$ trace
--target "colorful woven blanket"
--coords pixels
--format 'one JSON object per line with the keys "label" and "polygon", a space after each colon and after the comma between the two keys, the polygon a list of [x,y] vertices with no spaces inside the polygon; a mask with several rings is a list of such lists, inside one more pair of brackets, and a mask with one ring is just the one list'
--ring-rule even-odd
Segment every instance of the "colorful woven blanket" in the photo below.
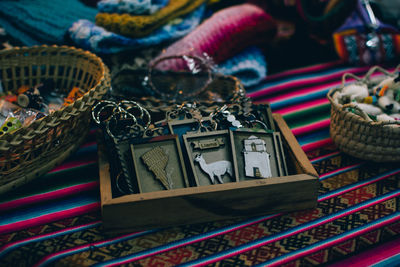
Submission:
{"label": "colorful woven blanket", "polygon": [[167,5],[154,14],[148,15],[133,16],[126,13],[122,14],[112,13],[98,13],[96,16],[96,24],[112,32],[133,38],[144,37],[149,35],[157,29],[161,27],[171,20],[178,17],[183,16],[192,12],[200,6],[205,3],[205,0],[197,0],[193,1],[183,0],[170,0]]}
{"label": "colorful woven blanket", "polygon": [[1,196],[0,209],[0,266],[79,266],[83,265],[114,266],[125,264],[131,266],[198,266],[202,265],[225,266],[307,266],[311,265],[362,266],[378,263],[391,265],[398,260],[400,251],[400,236],[399,187],[400,169],[398,164],[372,164],[344,155],[335,148],[329,137],[329,104],[325,96],[329,89],[340,84],[340,78],[346,71],[361,75],[367,71],[369,67],[348,67],[335,61],[271,75],[258,86],[248,89],[248,94],[258,103],[269,101],[274,112],[282,114],[320,176],[318,205],[315,209],[250,218],[243,220],[222,221],[114,235],[106,235],[103,231],[100,211],[97,156],[97,147],[93,133],[76,154],[46,175],[7,195]]}
{"label": "colorful woven blanket", "polygon": [[71,38],[75,44],[85,49],[93,51],[96,53],[106,54],[115,53],[127,50],[137,50],[146,47],[157,45],[167,41],[171,41],[182,37],[186,35],[196,28],[199,25],[205,11],[205,7],[204,4],[189,14],[180,18],[173,19],[168,23],[151,34],[147,36],[139,38],[130,38],[108,31],[105,29],[96,25],[92,22],[88,20],[79,20],[73,24],[71,28],[68,31]]}

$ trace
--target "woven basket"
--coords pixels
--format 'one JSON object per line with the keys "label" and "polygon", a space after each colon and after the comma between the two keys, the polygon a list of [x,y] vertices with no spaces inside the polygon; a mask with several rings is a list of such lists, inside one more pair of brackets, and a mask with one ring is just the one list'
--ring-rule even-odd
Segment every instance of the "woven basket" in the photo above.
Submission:
{"label": "woven basket", "polygon": [[[361,159],[379,162],[396,162],[400,161],[400,122],[374,121],[364,112],[353,103],[341,105],[336,99],[336,93],[342,90],[348,77],[353,77],[356,81],[366,83],[369,87],[375,85],[381,80],[371,79],[372,74],[378,71],[383,72],[386,76],[390,76],[394,77],[398,68],[392,73],[389,72],[379,67],[372,67],[362,79],[352,74],[346,73],[342,78],[342,86],[339,88],[334,88],[330,90],[327,96],[331,104],[330,135],[333,141],[340,150],[348,154]],[[349,107],[353,108],[357,114],[347,111]]]}
{"label": "woven basket", "polygon": [[110,85],[109,71],[99,58],[91,53],[71,47],[61,46],[36,46],[34,47],[26,47],[0,51],[0,78],[5,91],[14,93],[22,85],[34,86],[49,78],[55,81],[56,87],[69,92],[75,85],[85,91],[84,96],[59,110],[11,133],[7,133],[0,137],[0,194],[23,184],[49,171],[75,151],[84,140],[89,130],[91,106],[106,93]]}

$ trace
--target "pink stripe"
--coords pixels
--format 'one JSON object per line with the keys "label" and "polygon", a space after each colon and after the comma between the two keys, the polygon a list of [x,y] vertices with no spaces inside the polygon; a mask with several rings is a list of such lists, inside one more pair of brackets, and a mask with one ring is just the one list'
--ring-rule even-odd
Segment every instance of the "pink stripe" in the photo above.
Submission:
{"label": "pink stripe", "polygon": [[90,141],[92,142],[87,142],[80,146],[80,148],[84,148],[92,146],[97,146],[97,141]]}
{"label": "pink stripe", "polygon": [[[281,266],[281,265],[313,253],[333,246],[361,235],[363,234],[374,230],[385,226],[392,223],[397,222],[400,217],[400,215],[386,221],[370,226],[372,227],[365,228],[337,239],[333,240],[322,245],[299,253],[295,255],[286,257],[278,262],[270,264],[267,265],[269,266]],[[355,266],[353,265],[336,265],[339,266]],[[373,255],[377,255],[377,253],[374,249],[373,254]],[[361,264],[357,266],[367,266],[369,265],[364,265]]]}
{"label": "pink stripe", "polygon": [[331,138],[328,138],[315,142],[303,145],[302,148],[305,152],[309,152],[317,149],[321,147],[333,144],[332,140]]}
{"label": "pink stripe", "polygon": [[[384,260],[399,254],[400,252],[400,237],[398,239],[388,242],[378,247],[365,251],[354,256],[344,260],[331,265],[329,266],[332,267],[353,266],[357,267],[358,266],[370,266]],[[392,219],[398,219],[397,217]]]}
{"label": "pink stripe", "polygon": [[367,66],[369,67],[364,67],[344,70],[330,74],[321,76],[313,77],[307,77],[296,80],[289,80],[278,85],[270,87],[267,86],[266,88],[248,94],[249,97],[253,98],[257,98],[288,90],[294,87],[303,87],[312,83],[321,83],[328,80],[336,80],[340,81],[340,79],[344,73],[353,72],[357,72],[366,71],[371,67]]}
{"label": "pink stripe", "polygon": [[332,174],[348,170],[349,169],[361,166],[364,163],[358,163],[356,164],[355,164],[341,168],[335,170],[330,172],[325,173],[321,175],[320,174],[320,178],[324,178],[324,177],[332,175]]}
{"label": "pink stripe", "polygon": [[328,128],[330,124],[330,119],[326,119],[321,121],[304,126],[297,127],[292,129],[292,133],[297,136],[300,135],[306,134],[307,133],[325,128]]}
{"label": "pink stripe", "polygon": [[99,210],[100,206],[100,202],[94,203],[75,208],[54,213],[40,216],[36,218],[28,219],[23,221],[7,224],[9,225],[1,226],[0,234],[4,234],[6,233],[13,232],[28,228],[33,227],[51,222],[70,217],[76,216],[95,211]]}
{"label": "pink stripe", "polygon": [[[128,259],[124,261],[121,261],[117,263],[109,265],[107,266],[118,266],[116,265],[127,263],[145,258],[151,256],[158,254],[160,254],[167,251],[179,248],[179,247],[188,245],[193,243],[202,241],[220,235],[224,234],[241,229],[248,226],[264,221],[272,219],[276,217],[278,217],[284,214],[285,213],[278,213],[280,214],[271,215],[270,217],[261,219],[254,222],[248,223],[244,225],[241,225],[237,227],[223,231],[205,237],[200,239],[198,239],[171,247],[152,253]],[[336,195],[330,195],[323,199],[318,199],[318,203],[328,199],[335,197]],[[347,169],[361,164],[356,164],[340,169],[343,170]],[[361,186],[357,186],[348,190],[343,193],[354,190],[360,187]],[[381,178],[383,179],[390,176],[395,175],[397,172],[386,176]],[[339,154],[341,152],[335,152],[324,156],[326,156],[335,154]],[[319,177],[321,177],[325,176],[333,172],[329,172],[322,175]]]}
{"label": "pink stripe", "polygon": [[[296,87],[296,88],[297,89],[292,91],[296,92],[301,88],[307,88],[310,84],[310,80],[311,78],[307,79],[303,79],[298,81],[289,81],[284,83],[284,84],[276,86],[269,88],[267,88],[251,93],[246,94],[251,98],[259,101],[260,98],[263,99],[266,97],[275,93],[280,93],[285,92],[286,94],[290,93],[289,89]],[[318,79],[324,80],[326,79],[325,75],[323,78],[319,77]],[[338,79],[335,79],[335,82],[338,83]],[[326,83],[322,84],[326,86]],[[341,76],[341,73],[340,75],[337,76]],[[313,78],[316,79],[318,78]]]}
{"label": "pink stripe", "polygon": [[127,234],[110,239],[105,240],[91,243],[75,247],[65,250],[60,251],[56,253],[50,254],[43,258],[37,263],[33,266],[39,266],[41,265],[50,259],[58,256],[59,255],[66,254],[66,253],[75,251],[87,248],[93,246],[93,247],[102,245],[107,243],[112,242],[116,240],[121,239],[132,236],[136,235],[139,233],[143,233],[141,232],[137,232],[133,233]]}
{"label": "pink stripe", "polygon": [[35,240],[53,236],[54,235],[60,234],[66,232],[75,230],[80,228],[84,228],[89,226],[93,226],[102,222],[100,221],[96,221],[94,222],[82,225],[76,226],[71,227],[67,228],[57,231],[41,235],[34,236],[26,239],[21,240],[11,243],[7,244],[4,246],[0,248],[0,252],[1,252],[11,247],[15,246],[19,244],[28,242],[32,240]]}
{"label": "pink stripe", "polygon": [[[342,83],[340,81],[336,81],[331,83],[310,87],[305,87],[305,88],[277,96],[268,98],[269,103],[273,103],[290,99],[308,95],[317,92],[321,91],[338,86]],[[256,102],[264,101],[267,99],[259,99],[257,100],[253,102]]]}
{"label": "pink stripe", "polygon": [[299,68],[292,70],[285,71],[271,75],[267,76],[266,81],[270,80],[271,79],[275,79],[287,76],[290,76],[303,73],[310,72],[318,71],[332,67],[343,64],[343,61],[339,60],[337,61],[336,61],[325,63],[318,64],[305,67]]}
{"label": "pink stripe", "polygon": [[319,99],[308,101],[304,103],[297,104],[293,106],[286,107],[278,110],[274,110],[274,113],[278,113],[284,116],[285,115],[292,113],[298,112],[303,110],[310,109],[315,107],[320,106],[327,104],[329,104],[329,100],[326,98],[321,98],[323,99]]}
{"label": "pink stripe", "polygon": [[6,202],[0,204],[0,212],[5,211],[32,204],[45,201],[62,198],[63,197],[79,193],[84,191],[88,191],[98,187],[100,183],[97,181],[76,185],[61,189],[41,194],[35,195],[14,200]]}
{"label": "pink stripe", "polygon": [[[156,251],[158,252],[151,253],[144,255],[128,259],[124,261],[121,261],[117,263],[109,265],[107,266],[117,266],[117,265],[139,260],[144,258],[158,254],[184,246],[197,242],[212,238],[219,235],[224,234],[241,229],[248,226],[264,221],[272,219],[276,217],[278,217],[284,214],[285,213],[280,213],[278,214],[272,215],[267,218],[265,218],[243,225],[230,229],[216,233],[212,235],[208,235],[207,237],[202,238],[176,245],[167,249]],[[336,196],[329,195],[324,199],[318,199],[318,202],[324,201],[324,200],[332,198]],[[360,187],[357,186],[356,188],[353,188],[345,192],[347,192],[353,190]],[[350,168],[356,165],[353,165],[342,169]],[[341,152],[333,152],[335,153],[330,153],[333,154],[338,154]],[[384,177],[387,177],[395,174],[391,174],[387,176]],[[327,156],[331,154],[326,155]]]}
{"label": "pink stripe", "polygon": [[196,264],[192,266],[203,266],[228,258],[235,256],[268,244],[272,243],[308,230],[330,222],[349,215],[364,209],[378,204],[393,198],[399,196],[400,192],[393,195],[387,196],[381,199],[376,200],[372,202],[368,205],[362,206],[348,211],[342,214],[330,217],[325,220],[315,224],[312,224],[307,227],[296,230],[294,232],[288,233],[282,236],[280,236],[268,241],[258,243],[244,249],[239,250],[229,254],[203,262],[200,264]]}
{"label": "pink stripe", "polygon": [[337,152],[328,153],[328,154],[316,157],[310,160],[312,163],[321,159],[327,158],[332,156],[336,156],[340,155],[340,151],[335,151]]}
{"label": "pink stripe", "polygon": [[351,186],[353,187],[346,189],[348,190],[343,190],[339,191],[335,194],[331,194],[325,197],[323,197],[319,198],[319,202],[324,201],[328,199],[342,195],[346,193],[360,188],[377,182],[386,178],[397,174],[400,173],[400,171],[396,171],[398,172],[391,173],[387,175],[374,180],[372,180],[366,183],[360,183],[360,184],[356,186]]}
{"label": "pink stripe", "polygon": [[194,239],[188,242],[186,242],[182,244],[177,244],[173,246],[170,246],[164,249],[156,251],[155,252],[143,255],[140,255],[136,257],[130,258],[120,262],[108,265],[106,266],[117,266],[134,261],[140,260],[148,257],[166,252],[180,247],[189,245],[198,242],[212,238],[216,236],[224,234],[238,230],[243,228],[263,221],[272,219],[280,216],[284,214],[282,213],[278,214],[276,214],[272,215],[267,218],[265,218],[239,226],[234,228],[228,229],[224,231],[218,232],[211,235],[207,235],[202,238]]}
{"label": "pink stripe", "polygon": [[80,167],[91,164],[97,163],[97,159],[95,160],[92,159],[83,161],[82,160],[70,161],[66,162],[63,164],[54,168],[50,171],[47,173],[53,173],[62,171],[68,169]]}
{"label": "pink stripe", "polygon": [[[259,103],[267,100],[271,103],[272,103],[289,99],[301,96],[320,91],[337,86],[341,85],[342,83],[340,79],[330,83],[325,83],[322,85],[315,86],[311,87],[306,86],[306,87],[300,90],[294,90],[293,92],[289,92],[275,97],[264,98],[255,100],[254,103]],[[373,78],[378,77],[384,75],[380,73],[376,73],[370,76],[371,77]],[[354,79],[350,78],[346,80],[349,82],[354,81]]]}
{"label": "pink stripe", "polygon": [[[90,158],[94,158],[92,160],[86,159],[86,161],[78,160],[80,161],[73,160],[67,161],[62,164],[58,166],[57,166],[47,173],[51,173],[61,171],[66,169],[78,167],[89,164],[95,163],[97,162],[97,158],[96,154],[94,154],[89,156]],[[82,145],[79,149],[87,148],[88,147],[97,145],[97,142],[95,141],[91,142],[89,142]]]}

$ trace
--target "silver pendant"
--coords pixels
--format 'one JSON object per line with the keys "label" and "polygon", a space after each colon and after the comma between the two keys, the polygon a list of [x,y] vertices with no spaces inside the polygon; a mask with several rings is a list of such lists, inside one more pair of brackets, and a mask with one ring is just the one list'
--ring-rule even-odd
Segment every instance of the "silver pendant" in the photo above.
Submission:
{"label": "silver pendant", "polygon": [[248,138],[244,140],[244,147],[243,151],[245,164],[245,175],[249,177],[263,178],[267,178],[272,177],[270,162],[270,155],[267,151],[267,149],[265,141],[253,135]]}
{"label": "silver pendant", "polygon": [[230,182],[237,182],[238,180],[233,153],[233,148],[231,139],[228,130],[222,130],[218,131],[185,134],[183,136],[187,156],[189,160],[196,186],[219,184]]}
{"label": "silver pendant", "polygon": [[223,160],[210,163],[207,163],[204,158],[202,154],[199,154],[195,156],[194,161],[198,163],[200,166],[203,172],[205,172],[209,177],[212,184],[215,184],[215,180],[214,177],[216,177],[219,183],[223,184],[222,176],[226,174],[228,174],[232,177],[233,176],[232,163],[229,161]]}

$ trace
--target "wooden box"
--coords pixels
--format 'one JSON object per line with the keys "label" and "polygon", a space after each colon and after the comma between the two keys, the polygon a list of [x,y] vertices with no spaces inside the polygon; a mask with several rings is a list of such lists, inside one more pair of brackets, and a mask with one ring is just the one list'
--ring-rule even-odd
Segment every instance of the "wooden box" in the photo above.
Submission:
{"label": "wooden box", "polygon": [[317,173],[283,119],[278,113],[273,115],[277,130],[281,133],[289,175],[285,176],[232,182],[228,183],[191,187],[128,195],[113,198],[110,176],[110,168],[105,151],[105,147],[99,143],[99,161],[101,202],[103,225],[106,231],[118,232],[148,229],[195,223],[278,213],[312,208],[316,206],[319,183]]}

